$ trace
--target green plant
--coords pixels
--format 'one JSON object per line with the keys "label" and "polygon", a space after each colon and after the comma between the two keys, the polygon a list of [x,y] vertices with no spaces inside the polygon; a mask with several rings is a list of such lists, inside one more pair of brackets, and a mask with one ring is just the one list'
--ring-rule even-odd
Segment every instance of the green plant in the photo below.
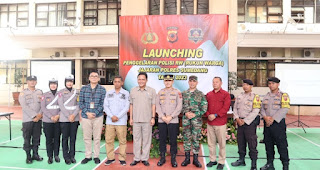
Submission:
{"label": "green plant", "polygon": [[236,145],[237,143],[237,137],[236,139],[237,133],[235,125],[234,127],[234,123],[233,119],[232,119],[228,121],[227,124],[227,129],[226,140],[227,144],[229,144]]}
{"label": "green plant", "polygon": [[230,94],[232,92],[230,91],[236,90],[238,89],[238,85],[237,87],[238,82],[237,73],[235,72],[228,72],[228,90]]}
{"label": "green plant", "polygon": [[19,89],[22,85],[23,83],[22,79],[23,81],[24,74],[23,76],[24,70],[23,68],[17,68],[15,71],[14,79],[15,87],[16,87],[18,92],[18,87]]}

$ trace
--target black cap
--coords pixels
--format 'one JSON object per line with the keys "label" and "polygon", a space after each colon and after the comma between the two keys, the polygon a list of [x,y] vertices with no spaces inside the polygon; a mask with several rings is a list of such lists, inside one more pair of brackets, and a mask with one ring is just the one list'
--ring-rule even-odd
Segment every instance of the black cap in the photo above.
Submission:
{"label": "black cap", "polygon": [[272,82],[279,83],[280,81],[281,80],[276,77],[270,77],[269,79],[268,77],[268,82],[271,81]]}
{"label": "black cap", "polygon": [[174,80],[174,76],[172,75],[164,75],[164,80],[172,80],[170,81]]}
{"label": "black cap", "polygon": [[37,81],[37,77],[33,75],[27,77],[27,82],[29,79],[29,81],[33,80]]}
{"label": "black cap", "polygon": [[193,80],[197,81],[198,80],[197,76],[193,75],[189,76],[189,81]]}
{"label": "black cap", "polygon": [[248,85],[253,85],[253,82],[249,79],[243,79],[243,83],[250,84]]}

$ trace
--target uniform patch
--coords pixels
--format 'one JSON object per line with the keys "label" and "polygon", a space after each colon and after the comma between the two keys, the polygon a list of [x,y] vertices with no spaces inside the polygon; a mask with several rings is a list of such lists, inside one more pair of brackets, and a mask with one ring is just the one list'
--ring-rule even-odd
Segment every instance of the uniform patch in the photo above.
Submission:
{"label": "uniform patch", "polygon": [[180,92],[178,92],[179,98],[182,98],[182,93]]}
{"label": "uniform patch", "polygon": [[253,102],[253,108],[256,109],[256,108],[260,109],[261,107],[261,101],[259,95],[255,95]]}
{"label": "uniform patch", "polygon": [[108,98],[112,98],[113,96],[113,94],[108,94]]}
{"label": "uniform patch", "polygon": [[120,98],[123,99],[125,99],[125,94],[122,94]]}
{"label": "uniform patch", "polygon": [[281,102],[281,108],[289,108],[290,110],[290,101],[289,97],[287,93],[283,93],[282,95]]}
{"label": "uniform patch", "polygon": [[44,96],[42,96],[41,98],[42,102],[44,100]]}
{"label": "uniform patch", "polygon": [[50,98],[45,99],[49,102],[50,100]]}
{"label": "uniform patch", "polygon": [[79,96],[77,96],[77,102],[79,102]]}

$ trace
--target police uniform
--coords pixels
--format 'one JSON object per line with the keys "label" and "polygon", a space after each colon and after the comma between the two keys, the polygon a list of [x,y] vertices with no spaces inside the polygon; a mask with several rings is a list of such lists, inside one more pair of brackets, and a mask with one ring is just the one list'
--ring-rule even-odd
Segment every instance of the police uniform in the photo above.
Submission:
{"label": "police uniform", "polygon": [[[27,88],[20,93],[19,97],[19,101],[22,108],[23,116],[23,120],[22,127],[24,142],[23,149],[26,151],[27,157],[26,163],[32,163],[32,160],[42,161],[43,157],[42,159],[38,154],[38,148],[40,144],[40,140],[42,124],[41,118],[38,122],[34,122],[33,120],[38,114],[42,114],[41,109],[41,100],[43,93],[40,89],[31,90]],[[33,81],[31,80],[37,81],[37,77],[35,76],[28,76],[26,81]],[[33,150],[33,156],[31,159],[31,150]],[[29,141],[32,139],[32,142]]]}
{"label": "police uniform", "polygon": [[[59,98],[58,97],[58,102],[60,109],[60,119],[59,119],[61,130],[62,135],[62,139],[63,159],[64,157],[66,163],[68,164],[72,163],[76,163],[76,160],[74,159],[75,155],[75,147],[78,125],[79,127],[79,111],[80,111],[78,103],[79,101],[79,91],[73,88],[69,89],[68,88],[64,88],[58,92]],[[74,81],[74,77],[75,76],[71,75],[65,78],[65,84],[66,82],[67,81]],[[74,122],[70,122],[69,117],[71,116],[69,115],[74,115]]]}
{"label": "police uniform", "polygon": [[[198,155],[200,148],[199,139],[200,141],[201,134],[201,130],[203,122],[202,121],[202,116],[207,110],[208,104],[204,94],[200,91],[197,88],[196,90],[192,92],[188,89],[182,93],[183,101],[183,106],[182,110],[183,116],[182,120],[183,132],[183,145],[185,153],[185,159],[182,163],[181,166],[186,166],[191,163],[190,162],[190,157],[191,145],[193,149],[193,164],[197,166],[198,167],[202,167],[202,166],[198,160]],[[188,119],[184,113],[191,112],[195,114],[196,115],[193,119]],[[195,76],[190,76],[188,81],[197,81],[197,77]]]}
{"label": "police uniform", "polygon": [[[267,164],[261,168],[261,170],[274,169],[273,163],[275,151],[274,153],[274,144],[276,144],[278,151],[280,155],[280,159],[283,165],[283,170],[288,169],[289,164],[288,147],[286,131],[286,126],[285,119],[286,115],[290,108],[290,100],[288,94],[283,92],[279,90],[276,94],[268,92],[263,99],[261,109],[261,114],[263,117],[267,116],[271,116],[274,120],[271,126],[267,127],[264,121],[264,140],[266,149],[267,157]],[[273,77],[268,79],[268,83],[270,81],[277,83],[281,82],[277,77]]]}
{"label": "police uniform", "polygon": [[[238,119],[242,119],[245,123],[241,126],[238,125],[237,133],[238,151],[240,159],[230,165],[235,166],[245,166],[245,159],[247,142],[249,149],[249,155],[252,161],[251,170],[256,169],[256,165],[257,157],[258,152],[256,148],[257,146],[257,141],[256,128],[260,120],[258,116],[261,106],[260,96],[252,92],[247,93],[243,92],[235,99],[234,110],[234,120]],[[244,79],[243,82],[249,85],[253,85],[252,81],[248,79]]]}
{"label": "police uniform", "polygon": [[[61,132],[60,129],[60,125],[58,121],[56,122],[53,121],[52,118],[58,115],[60,110],[58,104],[58,95],[56,90],[51,90],[50,88],[50,91],[46,92],[42,97],[41,105],[41,109],[43,114],[43,129],[45,134],[46,140],[46,149],[48,158],[48,163],[51,164],[54,155],[56,162],[60,162],[59,156],[60,142],[60,136]],[[51,83],[57,84],[58,86],[58,80],[54,79],[50,80],[49,81],[49,87]]]}
{"label": "police uniform", "polygon": [[[171,163],[173,167],[177,167],[176,158],[175,159],[177,152],[177,136],[179,132],[179,117],[178,117],[181,111],[182,107],[182,97],[181,92],[177,89],[171,87],[170,89],[165,88],[160,90],[157,96],[156,101],[156,111],[158,115],[159,141],[160,139],[160,152],[161,158],[159,162],[158,161],[158,166],[162,166],[165,162],[165,155],[166,151],[167,137],[169,136],[170,149],[171,157]],[[164,77],[164,81],[172,81],[174,80],[174,76],[172,75],[165,75]],[[167,116],[171,116],[172,118],[170,122],[168,124],[163,121],[162,118]]]}

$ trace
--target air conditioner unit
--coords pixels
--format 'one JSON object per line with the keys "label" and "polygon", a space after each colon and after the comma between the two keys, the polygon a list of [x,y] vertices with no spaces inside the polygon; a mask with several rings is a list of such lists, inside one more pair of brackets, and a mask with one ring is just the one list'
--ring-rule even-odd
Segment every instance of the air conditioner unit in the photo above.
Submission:
{"label": "air conditioner unit", "polygon": [[97,50],[89,50],[89,57],[98,57],[99,55],[99,51]]}
{"label": "air conditioner unit", "polygon": [[303,56],[306,57],[312,57],[310,58],[314,57],[314,49],[304,49],[304,51]]}
{"label": "air conditioner unit", "polygon": [[65,52],[63,51],[57,51],[54,53],[54,57],[65,57]]}
{"label": "air conditioner unit", "polygon": [[271,57],[271,51],[259,51],[259,56],[262,57]]}

